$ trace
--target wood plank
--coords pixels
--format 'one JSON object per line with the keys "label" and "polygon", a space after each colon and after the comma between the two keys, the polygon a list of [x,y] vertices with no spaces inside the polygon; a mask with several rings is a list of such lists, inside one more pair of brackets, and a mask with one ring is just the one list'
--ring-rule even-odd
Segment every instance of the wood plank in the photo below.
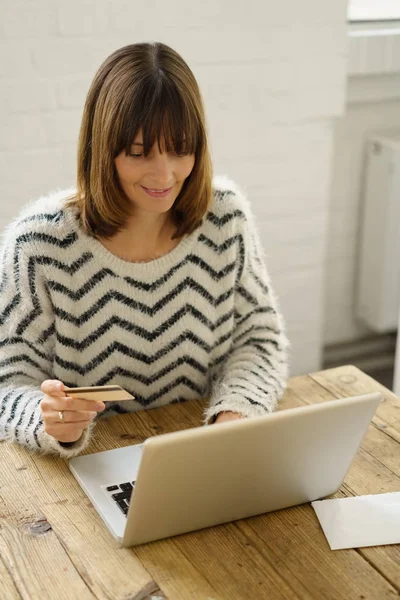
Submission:
{"label": "wood plank", "polygon": [[[388,434],[386,429],[382,429],[375,423],[370,425],[348,473],[341,489],[346,495],[358,495],[373,494],[400,491],[400,444]],[[306,378],[299,378],[292,383],[296,394],[304,404],[309,404],[314,401],[319,402],[349,395],[354,395],[371,390],[370,379],[366,374],[367,382],[364,381],[364,374],[353,366],[350,371],[347,366],[343,368],[344,376],[341,375],[340,369],[334,369],[335,373],[328,371],[312,375]],[[356,551],[376,568],[393,586],[396,590],[400,592],[400,545],[389,545],[367,548],[361,548]],[[395,424],[390,413],[394,408],[386,409],[385,417],[391,421],[393,430]],[[355,383],[352,375],[355,368],[359,388],[354,389]],[[345,382],[350,381],[351,390],[347,390]],[[336,383],[338,379],[340,383],[340,389]],[[396,396],[393,404],[396,406]],[[330,384],[333,377],[334,383]]]}
{"label": "wood plank", "polygon": [[[156,595],[163,598],[220,600],[265,597],[273,599],[310,598],[383,598],[398,596],[398,546],[331,552],[311,505],[296,507],[130,549],[119,549],[95,510],[70,473],[65,461],[51,457],[31,456],[22,448],[8,445],[10,456],[0,447],[1,464],[8,465],[7,486],[0,487],[3,500],[1,515],[11,529],[0,541],[0,553],[3,557],[5,570],[16,583],[18,598],[64,598],[57,585],[70,593],[68,598],[75,597],[75,588],[80,584],[79,597],[143,600]],[[147,436],[201,425],[205,402],[191,401],[105,420],[97,425],[93,442],[84,453],[88,453],[142,442]],[[393,434],[397,435],[396,397],[389,410],[385,407],[380,423],[386,426],[369,433],[340,493],[349,494],[362,493],[357,489],[388,489],[399,478]],[[310,377],[303,376],[292,379],[280,406],[281,410],[312,401],[323,401],[336,395]],[[35,575],[36,563],[53,564],[53,553],[56,561],[58,582],[54,584],[51,577],[45,582],[52,595],[44,595]],[[41,515],[48,520],[34,523],[24,535],[22,526]],[[347,378],[355,374],[346,370],[336,375]],[[336,390],[338,396],[358,394],[346,391]],[[25,540],[34,537],[35,546]],[[20,502],[17,492],[27,498]],[[28,559],[22,557],[27,550]]]}
{"label": "wood plank", "polygon": [[357,552],[352,550],[331,551],[328,545],[312,507],[308,504],[262,515],[237,524],[257,548],[261,547],[277,570],[285,565],[285,576],[300,590],[305,588],[311,598],[329,600],[348,600],[353,598],[392,599],[397,596],[397,590],[386,579]]}
{"label": "wood plank", "polygon": [[383,395],[383,401],[378,408],[374,417],[373,422],[376,426],[382,429],[400,443],[400,400],[395,394],[353,365],[348,365],[338,368],[312,373],[310,377],[337,397],[342,397],[346,395],[352,396],[379,390]]}
{"label": "wood plank", "polygon": [[32,599],[69,599],[74,596],[83,599],[96,598],[105,600],[133,598],[148,586],[154,586],[154,581],[134,554],[129,549],[119,549],[88,499],[71,475],[65,461],[54,457],[29,454],[21,447],[4,443],[0,446],[2,463],[5,470],[4,482],[0,490],[2,501],[2,535],[0,539],[0,549],[1,555],[22,597]]}
{"label": "wood plank", "polygon": [[22,597],[19,593],[10,574],[7,569],[2,559],[0,557],[0,598],[7,600],[21,600]]}
{"label": "wood plank", "polygon": [[171,539],[163,540],[136,547],[133,550],[147,570],[158,583],[159,586],[164,590],[168,597],[174,600],[197,600],[201,599],[214,600],[225,600],[226,596],[220,594],[214,589],[213,581],[209,581],[205,574],[183,554],[181,549],[175,543],[176,537]]}
{"label": "wood plank", "polygon": [[[85,600],[95,598],[78,574],[43,513],[40,504],[37,500],[35,487],[37,474],[29,456],[24,456],[22,465],[18,459],[21,455],[15,455],[15,448],[3,442],[0,447],[1,461],[4,477],[0,491],[0,513],[1,517],[0,555],[22,598],[32,600],[52,599],[56,598],[68,600],[73,595]],[[19,479],[21,486],[16,485]]]}

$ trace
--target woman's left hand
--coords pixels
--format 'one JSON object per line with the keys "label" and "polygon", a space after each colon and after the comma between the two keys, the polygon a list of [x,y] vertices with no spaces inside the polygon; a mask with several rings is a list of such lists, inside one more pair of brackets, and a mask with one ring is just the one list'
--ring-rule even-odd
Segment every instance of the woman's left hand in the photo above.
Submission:
{"label": "woman's left hand", "polygon": [[224,411],[220,413],[219,413],[216,419],[215,424],[229,421],[234,420],[245,418],[242,414],[236,412],[230,411]]}

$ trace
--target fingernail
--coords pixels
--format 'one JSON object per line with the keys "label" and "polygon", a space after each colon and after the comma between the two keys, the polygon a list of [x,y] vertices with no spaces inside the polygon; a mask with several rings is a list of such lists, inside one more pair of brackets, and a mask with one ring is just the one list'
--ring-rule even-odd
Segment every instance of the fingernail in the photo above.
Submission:
{"label": "fingernail", "polygon": [[97,416],[97,412],[90,412],[90,417],[92,420]]}
{"label": "fingernail", "polygon": [[104,410],[105,406],[105,404],[101,402],[98,402],[96,405],[96,406],[100,411]]}

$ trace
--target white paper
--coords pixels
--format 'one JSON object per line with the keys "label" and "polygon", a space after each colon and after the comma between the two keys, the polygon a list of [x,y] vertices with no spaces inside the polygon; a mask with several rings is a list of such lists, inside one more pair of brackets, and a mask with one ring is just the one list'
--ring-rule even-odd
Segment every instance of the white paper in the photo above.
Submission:
{"label": "white paper", "polygon": [[329,544],[332,550],[350,548],[355,548],[400,543],[400,492],[373,495],[368,495],[338,499],[330,499],[311,502]]}

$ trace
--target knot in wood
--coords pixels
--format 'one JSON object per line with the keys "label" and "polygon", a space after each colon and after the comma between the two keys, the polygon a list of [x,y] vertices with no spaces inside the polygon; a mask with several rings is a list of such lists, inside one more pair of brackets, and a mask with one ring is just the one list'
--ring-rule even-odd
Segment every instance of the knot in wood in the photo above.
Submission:
{"label": "knot in wood", "polygon": [[29,535],[36,536],[42,535],[52,530],[52,528],[46,518],[40,518],[30,523],[27,523],[24,528],[25,532]]}

